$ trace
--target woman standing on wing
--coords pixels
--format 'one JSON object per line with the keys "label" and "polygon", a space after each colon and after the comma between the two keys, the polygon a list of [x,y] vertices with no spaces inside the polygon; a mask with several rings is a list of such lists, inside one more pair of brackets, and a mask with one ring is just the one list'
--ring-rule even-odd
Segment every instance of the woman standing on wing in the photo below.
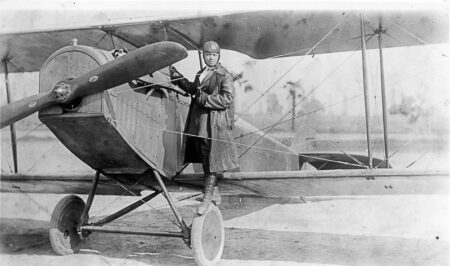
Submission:
{"label": "woman standing on wing", "polygon": [[203,51],[203,56],[206,66],[196,74],[194,82],[188,80],[173,67],[170,68],[170,72],[172,83],[176,85],[191,95],[191,102],[184,131],[185,135],[183,143],[183,147],[184,163],[202,163],[205,180],[205,191],[203,200],[197,210],[198,215],[204,215],[209,207],[210,203],[220,204],[220,196],[217,185],[218,179],[218,175],[224,171],[234,169],[238,167],[238,161],[237,152],[232,133],[234,115],[233,92],[233,81],[230,73],[219,64],[220,54],[220,47],[215,41],[209,41],[204,44]]}

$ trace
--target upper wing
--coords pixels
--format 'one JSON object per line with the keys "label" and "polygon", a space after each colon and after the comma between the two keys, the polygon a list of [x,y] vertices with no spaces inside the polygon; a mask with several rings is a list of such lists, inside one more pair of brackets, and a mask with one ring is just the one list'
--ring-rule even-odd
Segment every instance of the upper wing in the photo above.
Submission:
{"label": "upper wing", "polygon": [[[198,49],[206,40],[216,40],[223,48],[240,52],[259,59],[277,56],[302,55],[321,40],[327,33],[332,32],[313,52],[314,54],[347,51],[360,49],[360,20],[358,12],[326,11],[261,11],[257,12],[244,12],[222,15],[210,15],[198,17],[143,21],[134,23],[125,23],[82,28],[4,34],[0,35],[0,58],[9,60],[17,67],[8,71],[13,72],[25,72],[38,71],[48,56],[61,47],[69,45],[72,39],[76,38],[79,44],[92,46],[107,50],[112,49],[112,44],[130,49],[165,40],[179,42],[189,49]],[[366,13],[366,33],[370,35],[378,28],[380,18],[389,37],[384,39],[383,47],[391,47],[448,42],[448,14],[444,11],[428,11],[387,11]],[[375,48],[377,44],[369,41],[368,48]]]}

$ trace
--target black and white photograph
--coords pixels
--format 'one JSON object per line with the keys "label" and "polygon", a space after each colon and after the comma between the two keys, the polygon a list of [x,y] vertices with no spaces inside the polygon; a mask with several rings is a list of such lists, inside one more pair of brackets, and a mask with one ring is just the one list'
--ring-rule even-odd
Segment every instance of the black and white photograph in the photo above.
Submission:
{"label": "black and white photograph", "polygon": [[224,1],[138,0],[50,1],[0,0],[0,114],[1,136],[0,221],[0,266],[56,265],[162,265],[238,266],[421,265],[450,265],[450,88],[449,3],[445,0],[423,1]]}

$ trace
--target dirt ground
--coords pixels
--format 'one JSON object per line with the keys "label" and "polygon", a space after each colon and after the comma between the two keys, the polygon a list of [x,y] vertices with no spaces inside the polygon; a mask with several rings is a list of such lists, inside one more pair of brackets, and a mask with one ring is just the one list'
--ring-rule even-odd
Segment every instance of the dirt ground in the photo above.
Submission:
{"label": "dirt ground", "polygon": [[[384,197],[362,197],[342,198],[298,204],[272,205],[253,213],[239,217],[235,217],[238,210],[222,209],[226,227],[226,240],[224,253],[220,265],[450,265],[449,198],[446,196],[386,196]],[[3,265],[195,265],[191,252],[181,240],[157,237],[147,237],[93,233],[83,244],[79,254],[61,257],[53,253],[48,237],[48,222],[52,208],[63,195],[17,194],[3,194],[1,196],[0,258]],[[170,210],[165,207],[162,199],[156,199],[155,203],[112,223],[113,226],[154,230],[171,230],[176,229],[167,218],[173,219]],[[129,197],[115,198],[111,196],[98,196],[90,213],[97,219],[135,200]],[[195,210],[194,201],[190,201],[180,207],[189,224]]]}

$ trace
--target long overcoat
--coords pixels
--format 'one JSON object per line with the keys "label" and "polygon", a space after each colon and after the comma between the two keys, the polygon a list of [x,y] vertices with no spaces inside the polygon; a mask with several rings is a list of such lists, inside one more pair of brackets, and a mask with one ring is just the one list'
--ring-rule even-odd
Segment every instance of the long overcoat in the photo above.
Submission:
{"label": "long overcoat", "polygon": [[211,148],[209,156],[210,172],[216,172],[230,170],[239,167],[237,151],[232,132],[233,126],[234,113],[233,80],[230,73],[218,63],[212,72],[211,70],[200,83],[199,76],[206,68],[202,68],[196,75],[193,83],[184,78],[177,79],[174,83],[182,89],[189,93],[192,97],[184,131],[186,134],[183,139],[183,148],[184,162],[188,163],[192,162],[196,163],[201,162],[195,155],[195,151],[191,150],[186,146],[187,138],[192,137],[192,123],[194,123],[193,114],[194,105],[198,105],[209,110],[208,117],[209,121],[208,125],[211,139]]}

